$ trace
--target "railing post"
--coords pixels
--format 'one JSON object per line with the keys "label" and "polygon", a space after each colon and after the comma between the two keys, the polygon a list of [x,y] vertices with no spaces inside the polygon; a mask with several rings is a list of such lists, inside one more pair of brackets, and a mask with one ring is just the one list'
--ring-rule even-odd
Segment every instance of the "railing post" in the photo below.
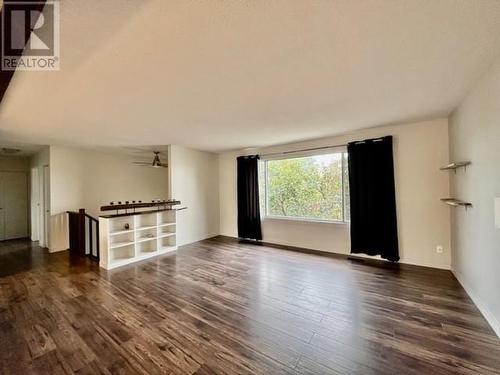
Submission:
{"label": "railing post", "polygon": [[74,253],[78,245],[77,242],[77,235],[75,225],[76,225],[75,220],[74,213],[69,211],[67,213],[68,217],[69,227],[69,245],[71,253]]}
{"label": "railing post", "polygon": [[86,232],[85,223],[85,209],[80,208],[82,209],[79,209],[78,222],[78,253],[84,256],[86,255],[85,252],[85,236]]}

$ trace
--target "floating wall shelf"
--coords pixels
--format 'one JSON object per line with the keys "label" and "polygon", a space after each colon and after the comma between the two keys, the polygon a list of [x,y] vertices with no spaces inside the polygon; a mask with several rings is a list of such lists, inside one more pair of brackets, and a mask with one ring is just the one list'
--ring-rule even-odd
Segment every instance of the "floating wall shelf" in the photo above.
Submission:
{"label": "floating wall shelf", "polygon": [[442,198],[441,201],[451,206],[458,207],[465,207],[466,209],[472,207],[472,203],[468,202],[465,202],[457,199],[451,198]]}
{"label": "floating wall shelf", "polygon": [[469,161],[465,161],[461,162],[454,162],[449,164],[445,166],[440,168],[442,170],[454,170],[456,173],[456,170],[460,168],[464,168],[466,171],[467,166],[471,164],[471,162]]}

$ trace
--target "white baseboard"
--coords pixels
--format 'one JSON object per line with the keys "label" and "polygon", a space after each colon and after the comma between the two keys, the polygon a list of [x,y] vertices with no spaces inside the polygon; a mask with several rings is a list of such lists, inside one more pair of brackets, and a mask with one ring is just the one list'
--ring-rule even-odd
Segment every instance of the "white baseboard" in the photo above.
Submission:
{"label": "white baseboard", "polygon": [[[348,251],[343,252],[333,251],[325,249],[321,249],[310,247],[306,247],[298,245],[294,243],[290,243],[266,238],[264,241],[265,243],[286,246],[302,248],[319,252],[336,254],[349,256],[352,255],[359,258],[374,259],[384,261],[386,261],[379,256],[372,256],[360,253],[352,254]],[[438,269],[451,271],[451,265],[447,264],[433,264],[419,261],[409,260],[403,258],[398,261],[402,264],[413,265],[422,267]],[[220,234],[223,236],[232,238],[237,239],[236,235]]]}
{"label": "white baseboard", "polygon": [[498,337],[500,338],[500,322],[483,302],[481,299],[465,281],[465,280],[459,273],[452,269],[453,274],[462,286],[472,300],[483,316],[492,328]]}
{"label": "white baseboard", "polygon": [[451,271],[451,265],[435,264],[434,264],[423,262],[408,260],[402,259],[398,262],[400,263],[424,267],[438,269]]}

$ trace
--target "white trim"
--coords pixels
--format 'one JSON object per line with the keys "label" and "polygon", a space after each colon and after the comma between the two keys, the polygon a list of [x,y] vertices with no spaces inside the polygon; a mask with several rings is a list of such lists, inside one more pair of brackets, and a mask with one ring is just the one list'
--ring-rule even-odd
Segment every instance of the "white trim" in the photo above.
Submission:
{"label": "white trim", "polygon": [[434,264],[409,260],[404,260],[404,259],[399,261],[399,263],[404,264],[417,266],[430,268],[444,270],[451,271],[451,266],[449,265],[444,265]]}
{"label": "white trim", "polygon": [[266,216],[262,217],[263,222],[264,221],[290,221],[304,223],[317,223],[326,224],[343,225],[345,226],[350,224],[350,222],[348,222],[340,220],[335,220],[319,219],[311,218],[280,216]]}
{"label": "white trim", "polygon": [[30,217],[31,241],[39,241],[40,239],[40,200],[40,188],[39,167],[32,167],[30,173],[30,203],[31,208],[30,211]]}
{"label": "white trim", "polygon": [[40,211],[40,224],[41,222],[40,230],[39,243],[41,247],[49,248],[49,252],[55,252],[64,250],[66,249],[59,249],[59,250],[51,248],[50,237],[51,236],[50,227],[51,214],[50,197],[51,192],[50,189],[50,165],[45,164],[40,167],[41,173],[38,174],[41,179],[41,187],[40,192],[41,196],[40,203],[41,210]]}
{"label": "white trim", "polygon": [[[440,264],[433,264],[425,262],[422,262],[411,260],[401,258],[397,263],[416,266],[437,269],[451,271],[451,267],[450,265]],[[371,256],[366,254],[360,253],[356,253],[352,254],[347,254],[356,257],[370,259],[374,259],[383,261],[387,261],[385,259],[381,258],[382,257],[378,255],[376,256]]]}
{"label": "white trim", "polygon": [[452,269],[452,272],[481,313],[498,337],[500,338],[500,323],[484,302],[482,300],[465,281],[465,280],[457,271]]}

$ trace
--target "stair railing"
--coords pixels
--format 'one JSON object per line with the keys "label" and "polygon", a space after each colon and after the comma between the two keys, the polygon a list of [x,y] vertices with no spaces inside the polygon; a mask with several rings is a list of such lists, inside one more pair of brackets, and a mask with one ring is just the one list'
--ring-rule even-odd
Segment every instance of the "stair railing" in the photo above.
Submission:
{"label": "stair railing", "polygon": [[85,212],[85,209],[79,209],[79,212],[71,211],[67,211],[69,218],[69,245],[71,253],[89,257],[94,260],[99,261],[99,221],[95,218]]}

